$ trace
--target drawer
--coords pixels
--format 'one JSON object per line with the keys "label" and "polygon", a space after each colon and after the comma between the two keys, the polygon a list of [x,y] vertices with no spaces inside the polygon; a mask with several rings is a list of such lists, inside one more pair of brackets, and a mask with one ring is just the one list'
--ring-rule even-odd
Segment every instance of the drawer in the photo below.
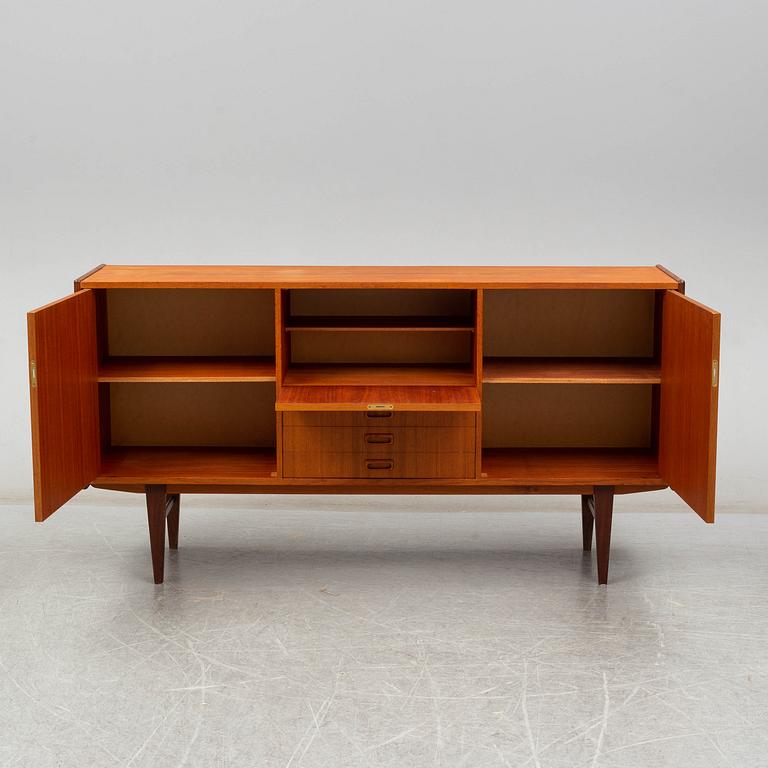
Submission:
{"label": "drawer", "polygon": [[435,412],[401,411],[283,411],[283,426],[348,427],[369,427],[370,425],[392,427],[475,427],[475,412]]}
{"label": "drawer", "polygon": [[299,478],[358,478],[423,479],[428,478],[441,479],[474,477],[475,453],[393,453],[388,456],[373,456],[355,452],[283,451],[283,472],[286,477]]}
{"label": "drawer", "polygon": [[416,427],[380,426],[377,422],[365,427],[283,426],[283,451],[313,451],[333,453],[359,453],[368,456],[376,456],[403,453],[453,453],[474,452],[475,432],[473,427]]}
{"label": "drawer", "polygon": [[350,412],[284,412],[283,417],[282,439],[283,475],[292,478],[467,478],[475,475],[475,413],[393,412],[382,413]]}

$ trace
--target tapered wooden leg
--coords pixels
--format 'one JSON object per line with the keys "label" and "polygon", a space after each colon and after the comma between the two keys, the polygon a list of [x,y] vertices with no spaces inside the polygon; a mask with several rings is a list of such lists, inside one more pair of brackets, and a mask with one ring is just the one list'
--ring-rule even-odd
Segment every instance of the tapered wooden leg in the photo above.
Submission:
{"label": "tapered wooden leg", "polygon": [[169,548],[174,550],[178,548],[179,518],[180,510],[180,494],[173,494],[168,496],[168,506],[167,521]]}
{"label": "tapered wooden leg", "polygon": [[165,485],[146,485],[146,492],[147,508],[151,553],[154,578],[154,584],[163,584],[164,572],[165,537],[166,517],[166,505],[167,501]]}
{"label": "tapered wooden leg", "polygon": [[590,552],[592,548],[592,544],[594,523],[594,518],[591,504],[592,500],[592,495],[581,495],[582,521],[583,545],[583,552]]}
{"label": "tapered wooden leg", "polygon": [[614,486],[595,486],[594,491],[594,512],[597,554],[598,584],[607,584],[609,563],[611,532],[614,491]]}

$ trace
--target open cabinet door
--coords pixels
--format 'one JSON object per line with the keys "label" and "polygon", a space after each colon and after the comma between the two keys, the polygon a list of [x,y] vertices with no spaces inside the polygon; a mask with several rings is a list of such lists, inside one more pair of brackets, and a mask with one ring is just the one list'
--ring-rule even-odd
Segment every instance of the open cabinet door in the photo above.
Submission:
{"label": "open cabinet door", "polygon": [[663,301],[660,421],[659,426],[659,462],[662,479],[696,512],[708,523],[714,522],[717,412],[719,375],[720,314],[675,291],[666,291]]}
{"label": "open cabinet door", "polygon": [[98,475],[100,458],[95,298],[92,290],[83,290],[28,314],[28,329],[34,484],[35,518],[40,523],[87,485]]}

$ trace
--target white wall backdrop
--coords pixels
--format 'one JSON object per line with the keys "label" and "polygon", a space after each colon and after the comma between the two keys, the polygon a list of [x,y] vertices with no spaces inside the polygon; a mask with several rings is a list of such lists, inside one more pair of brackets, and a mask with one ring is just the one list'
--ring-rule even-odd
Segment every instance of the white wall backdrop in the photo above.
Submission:
{"label": "white wall backdrop", "polygon": [[277,263],[664,264],[687,279],[688,293],[723,312],[719,491],[720,509],[766,510],[768,463],[768,299],[768,2],[747,0],[531,1],[522,2],[237,0],[124,2],[0,0],[0,259],[2,265],[0,423],[0,497],[28,499],[32,490],[24,311],[70,292],[72,279],[99,263]]}

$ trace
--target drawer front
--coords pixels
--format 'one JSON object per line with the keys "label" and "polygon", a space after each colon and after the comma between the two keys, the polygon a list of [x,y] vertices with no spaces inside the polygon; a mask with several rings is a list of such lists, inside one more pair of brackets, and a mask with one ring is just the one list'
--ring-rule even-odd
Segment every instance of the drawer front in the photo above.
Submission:
{"label": "drawer front", "polygon": [[403,427],[475,427],[475,412],[420,412],[392,411],[283,411],[283,426],[328,427],[369,427],[373,424],[376,428]]}
{"label": "drawer front", "polygon": [[374,456],[355,453],[304,451],[283,451],[283,469],[285,477],[298,478],[344,478],[435,479],[466,478],[474,475],[475,453],[393,453],[388,456]]}
{"label": "drawer front", "polygon": [[438,479],[475,477],[475,413],[390,412],[384,416],[362,412],[286,412],[283,416],[282,442],[283,476],[293,478],[343,478]]}
{"label": "drawer front", "polygon": [[394,427],[388,428],[372,425],[368,427],[323,427],[283,426],[283,451],[316,451],[324,453],[358,453],[372,456],[389,455],[397,453],[453,453],[474,452],[475,433],[473,428],[463,427]]}

